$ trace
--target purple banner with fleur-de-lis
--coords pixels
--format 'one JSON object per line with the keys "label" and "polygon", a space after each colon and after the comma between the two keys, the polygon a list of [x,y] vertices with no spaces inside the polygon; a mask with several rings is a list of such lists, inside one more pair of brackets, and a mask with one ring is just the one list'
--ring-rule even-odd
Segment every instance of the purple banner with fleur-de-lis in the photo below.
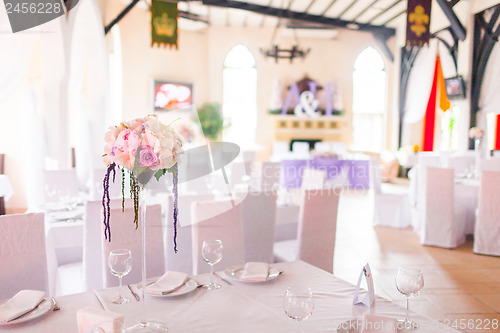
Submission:
{"label": "purple banner with fleur-de-lis", "polygon": [[430,38],[430,33],[429,29],[430,25],[431,10],[432,0],[408,0],[407,15],[407,22],[406,43],[412,45],[419,45],[424,44],[428,42]]}

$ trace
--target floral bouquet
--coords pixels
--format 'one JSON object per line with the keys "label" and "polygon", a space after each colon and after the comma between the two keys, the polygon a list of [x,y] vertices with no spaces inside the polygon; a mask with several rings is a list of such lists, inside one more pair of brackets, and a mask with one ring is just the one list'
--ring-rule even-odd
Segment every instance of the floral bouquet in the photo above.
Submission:
{"label": "floral bouquet", "polygon": [[481,139],[484,134],[484,130],[477,127],[471,127],[469,131],[469,137],[472,139]]}
{"label": "floral bouquet", "polygon": [[[138,227],[139,192],[154,176],[157,180],[167,172],[171,172],[173,176],[174,206],[173,213],[175,230],[177,225],[177,206],[178,192],[177,187],[178,179],[177,166],[178,158],[181,153],[184,140],[171,125],[164,125],[154,114],[127,122],[124,122],[117,126],[110,127],[105,135],[104,161],[108,166],[103,182],[104,192],[103,197],[105,236],[111,242],[110,217],[109,183],[111,176],[114,183],[117,168],[122,172],[122,210],[124,206],[125,192],[124,194],[125,168],[130,174],[130,195],[134,202],[134,210],[135,214],[134,223]],[[174,249],[176,250],[175,232],[174,237]]]}

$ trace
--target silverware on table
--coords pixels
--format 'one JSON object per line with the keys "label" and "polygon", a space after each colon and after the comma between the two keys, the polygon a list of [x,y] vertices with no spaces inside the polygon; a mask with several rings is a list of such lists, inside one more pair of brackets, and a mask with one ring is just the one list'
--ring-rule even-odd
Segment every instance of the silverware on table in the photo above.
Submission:
{"label": "silverware on table", "polygon": [[52,305],[52,311],[56,311],[60,310],[60,308],[57,303],[57,302],[54,297],[51,297]]}
{"label": "silverware on table", "polygon": [[221,277],[218,273],[214,272],[215,277],[216,276],[223,281],[229,285],[232,286],[232,283],[225,279]]}
{"label": "silverware on table", "polygon": [[140,301],[140,299],[139,295],[135,292],[133,290],[130,285],[127,285],[128,288],[131,293],[137,301]]}

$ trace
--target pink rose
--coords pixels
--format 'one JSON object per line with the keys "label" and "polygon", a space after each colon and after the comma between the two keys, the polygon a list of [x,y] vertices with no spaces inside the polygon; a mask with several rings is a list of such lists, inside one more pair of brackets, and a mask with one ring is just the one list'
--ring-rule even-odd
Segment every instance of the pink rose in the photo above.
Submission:
{"label": "pink rose", "polygon": [[143,149],[148,147],[153,149],[157,153],[160,149],[160,142],[156,136],[148,129],[145,129],[141,136],[142,140],[142,147]]}
{"label": "pink rose", "polygon": [[158,165],[159,161],[158,156],[151,147],[146,147],[141,150],[139,154],[139,165],[142,167],[152,167]]}
{"label": "pink rose", "polygon": [[126,152],[130,154],[134,154],[139,146],[140,142],[140,137],[138,132],[134,130],[126,129],[121,131],[116,140],[112,151],[116,154],[116,150],[119,150],[121,152]]}
{"label": "pink rose", "polygon": [[135,159],[135,153],[125,152],[119,150],[115,150],[114,162],[130,170],[134,169]]}

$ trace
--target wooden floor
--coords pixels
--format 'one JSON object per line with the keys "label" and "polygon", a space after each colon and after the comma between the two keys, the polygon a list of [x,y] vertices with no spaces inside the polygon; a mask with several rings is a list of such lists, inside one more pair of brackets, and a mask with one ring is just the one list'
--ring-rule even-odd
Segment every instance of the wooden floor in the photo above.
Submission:
{"label": "wooden floor", "polygon": [[[477,329],[480,323],[484,326],[487,321],[496,320],[500,324],[500,257],[476,255],[472,251],[473,240],[468,240],[466,244],[453,250],[422,246],[418,236],[411,228],[401,230],[384,227],[372,227],[373,207],[372,192],[342,193],[340,202],[334,262],[334,274],[356,285],[360,271],[364,264],[369,263],[373,274],[376,294],[390,299],[406,307],[405,297],[398,292],[395,286],[395,277],[399,266],[417,267],[423,271],[425,285],[421,294],[410,300],[410,310],[459,328],[461,323],[470,323],[471,329],[458,329],[464,332],[500,332],[500,328],[485,330]],[[387,187],[399,187],[405,190],[405,185],[383,185]]]}

